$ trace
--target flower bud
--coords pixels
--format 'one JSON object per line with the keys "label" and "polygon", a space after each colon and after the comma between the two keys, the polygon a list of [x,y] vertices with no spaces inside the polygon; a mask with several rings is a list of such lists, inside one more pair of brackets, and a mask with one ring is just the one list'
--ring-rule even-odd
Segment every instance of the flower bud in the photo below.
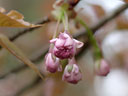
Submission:
{"label": "flower bud", "polygon": [[82,77],[82,75],[79,70],[79,67],[75,64],[68,64],[65,68],[64,73],[62,79],[63,80],[73,84],[77,84],[79,80],[80,81]]}
{"label": "flower bud", "polygon": [[97,61],[95,65],[95,70],[97,74],[97,75],[102,76],[107,76],[110,71],[110,68],[107,62],[103,59],[102,59],[98,61]]}
{"label": "flower bud", "polygon": [[57,38],[50,40],[50,43],[53,43],[55,45],[53,51],[54,55],[59,58],[62,59],[66,59],[71,58],[75,55],[76,51],[76,48],[79,48],[83,46],[83,43],[77,40],[71,38],[70,35],[68,35],[65,31],[64,33],[60,33],[59,36],[59,38]]}
{"label": "flower bud", "polygon": [[54,73],[57,71],[60,71],[61,69],[59,62],[59,58],[53,58],[52,53],[48,53],[45,58],[45,62],[46,68],[49,72]]}

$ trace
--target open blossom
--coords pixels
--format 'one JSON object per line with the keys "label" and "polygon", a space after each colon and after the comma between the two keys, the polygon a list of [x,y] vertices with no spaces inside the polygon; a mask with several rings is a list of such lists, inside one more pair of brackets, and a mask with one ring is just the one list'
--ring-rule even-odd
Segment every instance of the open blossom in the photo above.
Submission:
{"label": "open blossom", "polygon": [[110,68],[107,62],[103,59],[99,60],[101,61],[96,62],[96,69],[95,67],[97,75],[101,76],[105,76],[110,72]]}
{"label": "open blossom", "polygon": [[59,58],[53,58],[52,53],[47,53],[46,57],[45,58],[45,62],[46,68],[49,72],[54,73],[57,71],[61,71],[61,67],[59,63]]}
{"label": "open blossom", "polygon": [[80,72],[79,67],[75,64],[68,64],[65,68],[64,73],[62,79],[63,80],[73,84],[77,84],[79,80],[80,81],[82,78],[82,74]]}
{"label": "open blossom", "polygon": [[71,38],[71,36],[65,32],[64,33],[60,33],[59,36],[59,38],[57,38],[50,40],[51,41],[49,42],[54,44],[54,47],[53,52],[55,56],[61,59],[66,59],[71,58],[75,55],[76,51],[76,48],[81,48],[83,45],[83,43],[75,39]]}

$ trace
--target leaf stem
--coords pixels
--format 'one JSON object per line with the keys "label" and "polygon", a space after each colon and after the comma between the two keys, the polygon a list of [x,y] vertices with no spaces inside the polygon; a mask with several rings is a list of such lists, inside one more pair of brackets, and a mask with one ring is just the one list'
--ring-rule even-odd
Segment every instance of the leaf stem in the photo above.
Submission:
{"label": "leaf stem", "polygon": [[102,58],[102,54],[99,47],[98,47],[96,39],[94,38],[92,30],[90,29],[84,21],[78,18],[76,19],[79,20],[80,24],[84,26],[87,31],[87,33],[89,40],[92,45],[94,49],[94,55],[96,60],[98,60]]}
{"label": "leaf stem", "polygon": [[57,21],[56,27],[54,32],[53,39],[56,38],[58,31],[59,23],[60,25],[61,15]]}
{"label": "leaf stem", "polygon": [[[62,17],[61,14],[57,21],[56,27],[53,35],[53,39],[55,39],[57,35],[58,31],[58,28]],[[53,44],[50,44],[49,52],[52,52],[52,50],[54,46]]]}
{"label": "leaf stem", "polygon": [[64,25],[64,29],[68,31],[69,27],[68,29],[68,18],[67,14],[65,10],[63,10],[63,15],[62,20]]}

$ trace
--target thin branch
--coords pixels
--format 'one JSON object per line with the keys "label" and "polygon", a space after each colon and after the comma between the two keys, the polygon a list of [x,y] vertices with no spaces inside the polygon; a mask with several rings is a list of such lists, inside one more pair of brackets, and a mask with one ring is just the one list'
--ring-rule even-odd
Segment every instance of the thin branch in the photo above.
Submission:
{"label": "thin branch", "polygon": [[91,29],[95,32],[98,28],[99,29],[100,28],[113,19],[114,19],[118,16],[128,8],[128,3],[127,3],[123,5],[116,10],[111,16],[107,17],[97,25],[98,26]]}
{"label": "thin branch", "polygon": [[[29,67],[25,64],[20,65],[22,66],[17,67],[12,70],[11,70],[8,72],[0,76],[0,79],[4,78],[8,75],[12,73],[15,73],[20,71],[27,67]],[[43,60],[45,56],[45,54],[49,51],[47,50],[43,50],[45,51],[41,51],[39,55],[33,59],[30,59],[32,62],[37,63]],[[47,49],[48,49],[48,48],[47,47]]]}
{"label": "thin branch", "polygon": [[[40,25],[40,27],[28,28],[27,28],[22,31],[21,31],[14,35],[10,38],[8,38],[12,41],[13,41],[19,37],[25,34],[26,33],[33,31],[41,27]],[[45,17],[40,21],[35,24],[44,24],[50,22],[50,19],[47,17]]]}
{"label": "thin branch", "polygon": [[[97,24],[95,24],[96,26],[90,28],[93,32],[94,33],[99,29],[109,22],[110,21],[114,19],[120,15],[122,13],[128,8],[128,3],[125,4],[120,7],[111,15],[107,17],[106,17],[101,21]],[[82,36],[85,36],[86,32],[84,31],[85,32],[80,32],[80,33],[73,35],[78,38]]]}

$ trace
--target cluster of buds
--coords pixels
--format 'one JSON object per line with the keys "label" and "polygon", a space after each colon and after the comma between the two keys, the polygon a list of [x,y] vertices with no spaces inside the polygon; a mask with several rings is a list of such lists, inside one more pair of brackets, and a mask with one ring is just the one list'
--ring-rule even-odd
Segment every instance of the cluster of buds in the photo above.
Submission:
{"label": "cluster of buds", "polygon": [[[81,42],[75,39],[69,34],[67,30],[68,30],[68,17],[71,17],[66,13],[70,13],[69,10],[70,9],[71,9],[77,4],[79,0],[71,1],[73,0],[59,0],[55,2],[54,6],[53,6],[55,10],[52,12],[54,16],[55,16],[58,21],[56,28],[56,30],[53,36],[53,38],[54,39],[50,40],[50,46],[49,51],[46,56],[45,59],[45,64],[46,68],[49,72],[54,73],[58,71],[62,71],[63,70],[62,65],[60,61],[64,59],[66,59],[68,60],[68,64],[65,66],[63,74],[62,79],[63,80],[70,83],[75,84],[82,79],[82,75],[78,66],[75,60],[75,56],[77,52],[77,49],[82,47],[83,46],[83,42]],[[101,54],[101,52],[94,37],[93,36],[91,31],[89,30],[88,30],[89,38],[95,50],[94,50],[96,54],[95,55],[96,58],[95,71],[98,75],[102,76],[106,76],[109,72],[109,68],[110,69],[108,64],[103,58]],[[65,29],[65,31],[60,33],[59,34],[57,38],[56,37],[57,33],[57,29],[60,21],[62,21],[64,25]],[[89,29],[83,21],[79,20],[80,22],[86,29]]]}
{"label": "cluster of buds", "polygon": [[45,62],[46,68],[49,72],[54,73],[58,71],[62,71],[62,65],[60,64],[60,60],[66,59],[68,60],[68,64],[66,66],[64,70],[63,77],[62,79],[67,82],[75,84],[78,83],[79,80],[81,80],[82,76],[80,72],[79,68],[75,61],[74,57],[76,53],[77,49],[77,48],[81,48],[83,45],[83,43],[77,40],[72,38],[67,31],[63,31],[65,32],[59,34],[58,38],[53,38],[55,39],[50,40],[51,45],[54,45],[52,46],[51,46],[50,50],[47,54],[45,58]]}

